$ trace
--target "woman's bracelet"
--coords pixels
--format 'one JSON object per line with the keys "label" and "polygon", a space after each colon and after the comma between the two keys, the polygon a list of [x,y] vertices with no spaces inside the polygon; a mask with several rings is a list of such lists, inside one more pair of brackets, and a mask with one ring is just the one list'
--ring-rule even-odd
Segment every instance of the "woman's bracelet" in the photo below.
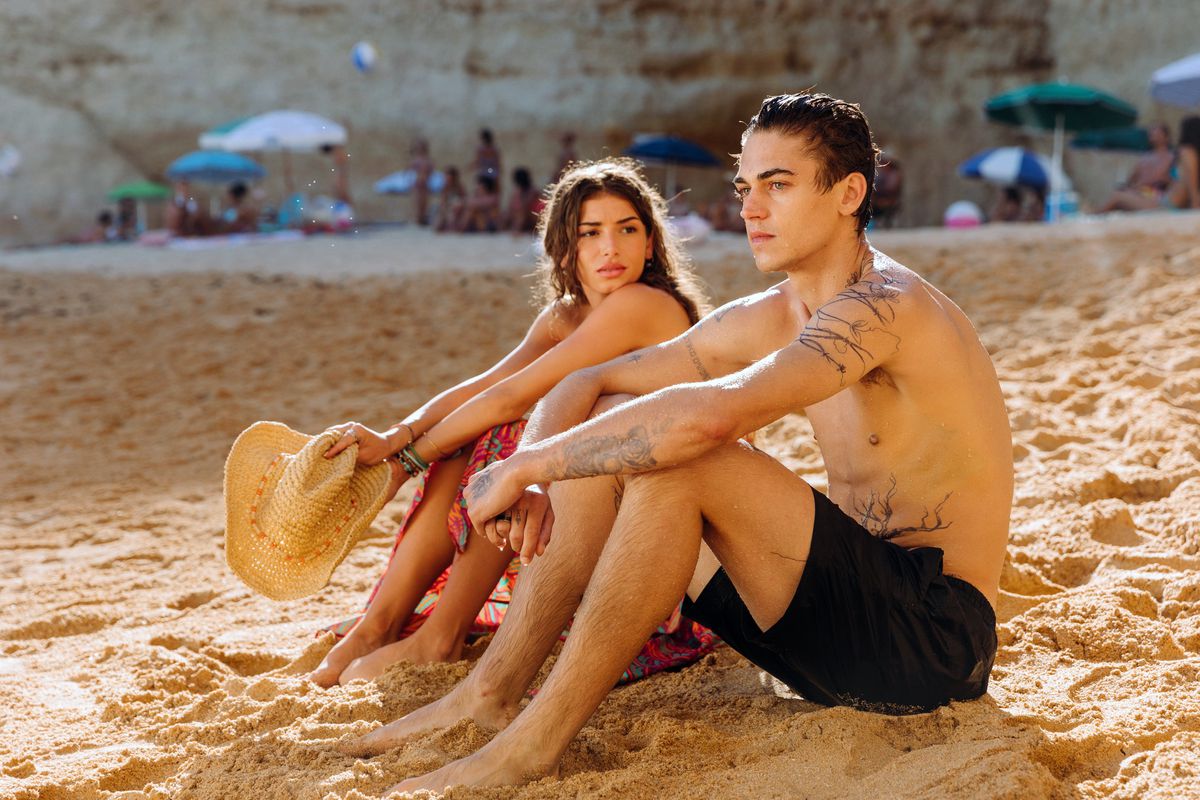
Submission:
{"label": "woman's bracelet", "polygon": [[417,437],[412,427],[407,423],[402,421],[396,424],[396,428],[402,427],[406,429],[410,437],[408,443],[410,446],[415,441]]}
{"label": "woman's bracelet", "polygon": [[401,464],[410,475],[415,477],[418,474],[427,470],[430,466],[415,450],[411,443],[396,454]]}
{"label": "woman's bracelet", "polygon": [[423,436],[430,444],[441,459],[446,459],[451,457],[452,455],[443,450],[430,435],[430,431],[426,431]]}

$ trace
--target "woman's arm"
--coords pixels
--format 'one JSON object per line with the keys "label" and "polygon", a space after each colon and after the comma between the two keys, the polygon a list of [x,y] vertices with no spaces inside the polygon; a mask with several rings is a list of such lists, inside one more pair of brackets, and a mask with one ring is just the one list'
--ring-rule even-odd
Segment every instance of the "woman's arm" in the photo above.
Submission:
{"label": "woman's arm", "polygon": [[687,315],[676,301],[664,292],[639,284],[620,288],[594,309],[577,329],[527,366],[494,383],[452,411],[419,438],[414,447],[420,457],[427,461],[433,461],[472,441],[490,427],[517,418],[566,377],[577,370],[607,361],[623,354],[666,339],[688,328]]}

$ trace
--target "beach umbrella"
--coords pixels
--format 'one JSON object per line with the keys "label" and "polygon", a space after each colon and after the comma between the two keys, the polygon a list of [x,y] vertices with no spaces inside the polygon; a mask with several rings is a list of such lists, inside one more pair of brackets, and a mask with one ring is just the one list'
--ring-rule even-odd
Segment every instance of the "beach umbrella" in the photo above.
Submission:
{"label": "beach umbrella", "polygon": [[262,166],[248,157],[233,152],[202,150],[189,153],[175,160],[167,169],[166,175],[173,180],[185,180],[214,183],[226,183],[239,180],[257,180],[265,176],[266,172]]}
{"label": "beach umbrella", "polygon": [[[1118,98],[1091,87],[1063,82],[1030,85],[992,97],[985,103],[985,111],[989,119],[1005,124],[1054,132],[1053,177],[1061,176],[1064,132],[1126,127],[1136,122],[1137,112],[1133,106]],[[1058,218],[1059,193],[1062,187],[1052,183],[1051,190],[1050,220]]]}
{"label": "beach umbrella", "polygon": [[1148,133],[1146,129],[1137,127],[1120,128],[1086,131],[1076,136],[1070,143],[1071,148],[1117,151],[1145,152],[1151,149]]}
{"label": "beach umbrella", "polygon": [[110,190],[107,194],[108,199],[113,200],[131,199],[141,201],[163,200],[171,196],[171,192],[168,186],[145,180],[140,180],[119,185]]}
{"label": "beach umbrella", "polygon": [[297,152],[313,152],[326,145],[344,145],[348,139],[345,128],[333,121],[321,116],[307,112],[292,110],[277,110],[244,119],[236,123],[228,123],[229,129],[219,133],[207,133],[201,137],[201,146],[235,152],[278,150]]}
{"label": "beach umbrella", "polygon": [[204,150],[209,150],[220,149],[219,145],[221,138],[232,130],[251,118],[248,116],[241,116],[216,126],[201,134],[198,141],[200,148]]}
{"label": "beach umbrella", "polygon": [[720,160],[705,148],[697,143],[676,136],[642,134],[635,137],[633,144],[624,150],[624,154],[638,159],[648,164],[666,166],[666,194],[669,200],[675,193],[675,170],[677,166],[717,167],[721,166]]}
{"label": "beach umbrella", "polygon": [[[1052,184],[1053,164],[1048,158],[1020,147],[1003,147],[985,150],[973,156],[958,166],[958,173],[962,178],[979,179],[1002,185],[1017,185],[1046,190]],[[1069,186],[1069,180],[1060,175],[1059,186]]]}
{"label": "beach umbrella", "polygon": [[1152,76],[1150,86],[1151,95],[1155,100],[1172,105],[1187,108],[1194,108],[1200,105],[1200,53],[1197,53],[1167,65],[1155,71]]}
{"label": "beach umbrella", "polygon": [[[395,172],[379,180],[374,183],[374,191],[378,194],[407,194],[415,187],[417,179],[415,170],[408,169]],[[434,171],[427,180],[427,189],[432,192],[440,192],[444,186],[445,180],[444,174],[439,171]]]}

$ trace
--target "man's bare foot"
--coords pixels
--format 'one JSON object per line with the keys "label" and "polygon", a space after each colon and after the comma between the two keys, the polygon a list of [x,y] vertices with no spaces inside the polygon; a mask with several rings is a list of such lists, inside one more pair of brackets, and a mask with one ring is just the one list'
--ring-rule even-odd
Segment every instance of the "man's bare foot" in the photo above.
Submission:
{"label": "man's bare foot", "polygon": [[382,635],[371,630],[360,621],[343,639],[334,646],[314,671],[309,674],[309,680],[323,688],[328,688],[338,683],[340,675],[352,662],[380,648],[385,642]]}
{"label": "man's bare foot", "polygon": [[430,623],[426,623],[408,638],[380,647],[354,660],[342,670],[338,681],[343,685],[355,680],[373,680],[383,674],[391,665],[401,662],[421,664],[459,661],[463,649],[463,640],[458,635],[446,641],[430,628]]}
{"label": "man's bare foot", "polygon": [[435,771],[408,779],[393,786],[384,792],[385,797],[394,792],[414,792],[422,790],[441,792],[451,787],[462,786],[482,787],[515,786],[558,774],[558,764],[542,765],[518,756],[511,747],[494,746],[496,739],[472,755],[450,763]]}
{"label": "man's bare foot", "polygon": [[375,756],[400,745],[411,736],[447,728],[465,719],[470,719],[482,727],[495,730],[503,729],[517,716],[519,709],[517,702],[510,705],[499,700],[480,698],[463,682],[447,695],[357,739],[335,746],[339,752],[358,757]]}

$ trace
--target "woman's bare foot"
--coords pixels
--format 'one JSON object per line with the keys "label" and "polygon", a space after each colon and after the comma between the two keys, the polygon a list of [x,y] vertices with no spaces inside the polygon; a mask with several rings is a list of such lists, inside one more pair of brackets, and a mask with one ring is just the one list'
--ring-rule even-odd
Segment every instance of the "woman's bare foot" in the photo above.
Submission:
{"label": "woman's bare foot", "polygon": [[343,685],[356,680],[373,680],[383,674],[391,665],[401,662],[420,664],[458,661],[461,656],[464,642],[460,636],[444,637],[439,635],[428,622],[410,636],[397,642],[385,645],[355,659],[342,670],[338,680]]}
{"label": "woman's bare foot", "polygon": [[375,756],[400,745],[407,739],[415,735],[447,728],[465,719],[470,719],[481,727],[496,730],[504,729],[519,713],[519,703],[510,704],[497,699],[480,697],[468,686],[469,678],[445,696],[357,739],[335,746],[339,752],[358,757]]}
{"label": "woman's bare foot", "polygon": [[393,792],[413,792],[421,790],[442,792],[451,787],[463,786],[482,787],[511,786],[520,785],[548,776],[558,776],[558,766],[556,762],[549,765],[538,763],[538,759],[526,758],[516,753],[512,747],[496,745],[494,740],[472,755],[450,763],[435,771],[408,779],[391,787],[383,793],[385,797]]}
{"label": "woman's bare foot", "polygon": [[334,646],[314,671],[309,674],[309,680],[323,688],[328,688],[338,683],[343,672],[351,663],[376,650],[385,644],[385,636],[366,624],[362,620],[343,639]]}

